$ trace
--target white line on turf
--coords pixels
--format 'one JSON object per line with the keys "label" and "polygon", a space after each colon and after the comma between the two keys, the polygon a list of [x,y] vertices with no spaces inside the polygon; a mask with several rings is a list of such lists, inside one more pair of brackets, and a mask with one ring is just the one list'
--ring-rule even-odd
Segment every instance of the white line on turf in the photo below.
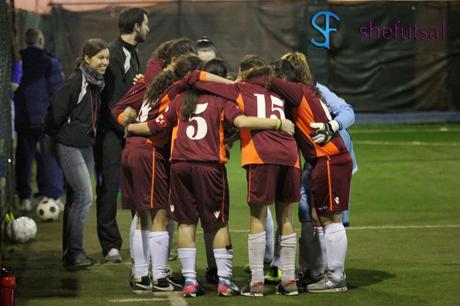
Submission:
{"label": "white line on turf", "polygon": [[[437,225],[391,225],[369,226],[353,226],[347,227],[347,230],[378,230],[399,229],[431,229],[454,228],[460,228],[460,224],[448,224],[444,225],[441,224]],[[238,229],[230,229],[230,232],[237,233],[245,233],[249,232],[248,230]],[[197,231],[197,233],[202,233],[202,231]]]}
{"label": "white line on turf", "polygon": [[167,301],[170,299],[166,298],[159,298],[153,297],[151,298],[134,298],[116,299],[112,299],[107,301],[110,303],[132,303],[143,302],[162,301]]}
{"label": "white line on turf", "polygon": [[394,146],[439,146],[443,147],[448,146],[460,146],[460,143],[454,142],[432,142],[410,141],[404,142],[398,141],[362,141],[356,140],[358,141],[353,141],[353,144],[368,145],[373,145]]}
{"label": "white line on turf", "polygon": [[146,298],[134,298],[116,299],[112,299],[107,301],[110,303],[139,303],[143,302],[162,301],[169,301],[171,305],[172,306],[187,306],[187,303],[182,295],[182,292],[155,292],[154,295],[156,297]]}
{"label": "white line on turf", "polygon": [[186,302],[182,292],[174,292],[168,296],[170,302],[172,306],[187,306],[187,302]]}
{"label": "white line on turf", "polygon": [[396,129],[368,129],[362,128],[354,130],[350,130],[351,134],[367,134],[388,133],[425,133],[446,132],[456,132],[460,131],[460,129],[458,128],[446,127],[439,127],[441,128],[427,129],[420,128],[418,129],[414,128],[410,128],[404,129],[406,128]]}

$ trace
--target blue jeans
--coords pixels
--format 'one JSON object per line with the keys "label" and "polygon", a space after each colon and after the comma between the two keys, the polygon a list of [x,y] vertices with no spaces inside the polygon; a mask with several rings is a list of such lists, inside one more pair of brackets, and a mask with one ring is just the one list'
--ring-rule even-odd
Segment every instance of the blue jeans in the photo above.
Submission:
{"label": "blue jeans", "polygon": [[[31,197],[32,193],[31,178],[32,180],[32,165],[35,158],[37,167],[36,178],[39,195],[55,199],[59,197],[63,194],[63,177],[62,172],[57,163],[55,157],[48,154],[44,148],[44,136],[42,128],[33,128],[29,129],[21,129],[17,131],[16,164],[16,185],[17,193],[20,199],[26,199]],[[40,146],[37,151],[37,144]]]}
{"label": "blue jeans", "polygon": [[63,228],[63,257],[65,260],[72,261],[79,255],[84,253],[83,244],[83,233],[89,211],[93,201],[93,193],[91,181],[91,175],[94,171],[93,147],[80,148],[72,147],[57,143],[57,150],[58,160],[63,171],[67,189],[67,195],[64,213]]}

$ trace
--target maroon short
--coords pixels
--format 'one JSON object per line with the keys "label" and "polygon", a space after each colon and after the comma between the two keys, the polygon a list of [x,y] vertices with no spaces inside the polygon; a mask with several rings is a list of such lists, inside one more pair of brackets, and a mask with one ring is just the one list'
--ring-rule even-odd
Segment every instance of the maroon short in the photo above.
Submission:
{"label": "maroon short", "polygon": [[208,162],[199,162],[177,161],[171,164],[171,176],[170,207],[169,212],[173,219],[180,224],[196,224],[200,218],[202,227],[206,232],[215,229],[227,224],[228,220],[229,206],[229,194],[226,170],[223,164]]}
{"label": "maroon short", "polygon": [[139,212],[149,209],[158,208],[167,209],[168,205],[169,177],[169,161],[152,146],[146,144],[129,146],[129,143],[122,152],[121,167],[121,179],[122,207],[125,209],[133,209]]}
{"label": "maroon short", "polygon": [[312,200],[313,205],[317,210],[318,214],[327,214],[331,212],[340,212],[348,209],[350,186],[352,171],[352,161],[350,156],[347,152],[339,155],[328,157],[321,157],[313,166],[310,181]]}
{"label": "maroon short", "polygon": [[300,198],[301,172],[300,169],[294,167],[288,166],[268,164],[252,164],[246,167],[247,172],[248,190],[248,204],[271,204],[275,202],[288,203],[298,202]]}

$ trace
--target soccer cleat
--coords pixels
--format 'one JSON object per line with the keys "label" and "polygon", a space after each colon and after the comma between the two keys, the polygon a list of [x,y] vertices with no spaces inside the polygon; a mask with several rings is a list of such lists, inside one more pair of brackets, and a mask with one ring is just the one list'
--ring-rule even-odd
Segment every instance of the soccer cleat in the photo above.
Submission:
{"label": "soccer cleat", "polygon": [[171,249],[168,257],[168,261],[173,261],[177,259],[178,257],[177,251]]}
{"label": "soccer cleat", "polygon": [[218,284],[219,282],[219,278],[217,272],[217,268],[215,267],[209,267],[206,269],[205,278],[208,283],[214,284]]}
{"label": "soccer cleat", "polygon": [[194,297],[202,295],[206,294],[205,293],[204,291],[196,280],[194,280],[186,279],[185,284],[184,282],[183,293],[184,297]]}
{"label": "soccer cleat", "polygon": [[183,287],[179,284],[175,282],[169,277],[165,277],[153,281],[152,284],[152,292],[166,292],[179,291],[183,289]]}
{"label": "soccer cleat", "polygon": [[232,280],[224,279],[220,279],[218,283],[217,294],[219,296],[233,296],[238,295],[240,294],[239,289],[236,285]]}
{"label": "soccer cleat", "polygon": [[285,283],[280,281],[276,287],[276,294],[281,295],[289,295],[287,296],[297,295],[299,294],[297,285],[296,280],[291,280]]}
{"label": "soccer cleat", "polygon": [[307,286],[307,292],[315,293],[330,292],[344,292],[348,290],[346,283],[346,278],[345,273],[341,278],[337,279],[330,273],[327,273],[324,278],[323,278],[319,281],[315,283],[313,283]]}
{"label": "soccer cleat", "polygon": [[136,294],[140,294],[144,293],[151,292],[152,288],[152,284],[150,279],[148,275],[144,276],[142,276],[132,275],[130,279],[130,285],[132,289],[132,291]]}
{"label": "soccer cleat", "polygon": [[107,262],[116,263],[120,263],[122,262],[122,258],[118,249],[114,248],[112,248],[106,255],[104,258],[104,261]]}
{"label": "soccer cleat", "polygon": [[297,285],[299,292],[305,292],[308,285],[315,283],[321,280],[324,276],[324,274],[320,274],[320,275],[315,277],[311,275],[309,271],[305,271],[307,272],[299,272],[298,274]]}
{"label": "soccer cleat", "polygon": [[280,282],[282,277],[282,270],[275,266],[271,266],[269,269],[269,270],[265,276],[264,275],[265,282],[271,284],[275,284]]}
{"label": "soccer cleat", "polygon": [[241,295],[253,297],[262,297],[264,294],[264,282],[260,281],[254,283],[250,282],[244,287],[240,290]]}

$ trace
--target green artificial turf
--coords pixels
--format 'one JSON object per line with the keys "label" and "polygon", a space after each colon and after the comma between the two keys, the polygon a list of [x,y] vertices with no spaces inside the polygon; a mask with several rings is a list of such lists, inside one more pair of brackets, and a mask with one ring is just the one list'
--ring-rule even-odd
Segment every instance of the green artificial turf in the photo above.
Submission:
{"label": "green artificial turf", "polygon": [[[128,235],[131,212],[119,210],[118,220],[124,241],[122,252],[124,264],[100,264],[86,271],[70,272],[63,269],[60,262],[62,222],[38,223],[38,233],[35,241],[22,245],[3,245],[4,262],[15,270],[17,281],[17,305],[159,305],[260,305],[460,305],[460,125],[363,125],[352,127],[351,132],[359,165],[359,172],[353,177],[352,190],[351,225],[348,229],[348,252],[346,266],[349,290],[345,293],[303,294],[293,297],[275,296],[273,286],[268,286],[267,293],[263,298],[249,298],[245,297],[223,298],[216,297],[214,287],[205,284],[207,295],[194,299],[182,300],[179,295],[134,295],[127,284],[130,267]],[[242,270],[247,261],[247,232],[249,221],[246,194],[245,172],[239,166],[239,149],[237,144],[232,150],[231,160],[227,166],[231,201],[230,224],[235,255],[234,260],[234,277],[237,285],[244,285],[250,276]],[[102,259],[96,232],[95,206],[92,207],[85,233],[85,249],[90,256]],[[201,231],[197,236],[198,246],[198,275],[203,281],[206,264]],[[177,274],[180,268],[177,260],[170,263],[173,271]]]}

